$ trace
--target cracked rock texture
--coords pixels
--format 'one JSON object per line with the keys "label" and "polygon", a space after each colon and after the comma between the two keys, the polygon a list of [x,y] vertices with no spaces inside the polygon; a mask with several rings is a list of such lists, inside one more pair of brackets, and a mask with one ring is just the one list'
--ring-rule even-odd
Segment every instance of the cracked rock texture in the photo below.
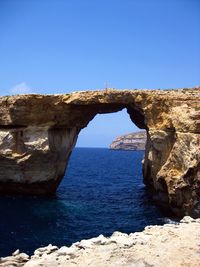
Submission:
{"label": "cracked rock texture", "polygon": [[102,235],[98,236],[98,237],[74,243],[71,247],[64,246],[60,248],[56,246],[49,245],[46,247],[38,248],[31,257],[23,253],[18,250],[14,252],[12,256],[0,258],[0,266],[3,267],[7,266],[28,267],[50,267],[55,266],[68,267],[72,267],[76,266],[81,267],[91,266],[100,267],[104,266],[117,267],[125,266],[123,267],[161,267],[165,266],[172,267],[199,267],[200,251],[200,219],[193,219],[187,216],[182,219],[180,223],[172,224],[166,224],[162,226],[147,226],[143,232],[139,232],[128,234],[118,232],[114,232],[112,236],[107,238]]}
{"label": "cracked rock texture", "polygon": [[189,89],[167,90],[116,90],[112,89],[97,91],[76,92],[71,94],[61,95],[24,95],[5,97],[0,97],[0,193],[47,194],[54,193],[64,174],[70,154],[76,142],[79,132],[94,118],[96,114],[116,112],[126,108],[131,120],[140,128],[147,131],[147,141],[143,169],[144,182],[155,200],[159,205],[169,208],[178,216],[189,215],[196,217],[200,215],[200,87]]}

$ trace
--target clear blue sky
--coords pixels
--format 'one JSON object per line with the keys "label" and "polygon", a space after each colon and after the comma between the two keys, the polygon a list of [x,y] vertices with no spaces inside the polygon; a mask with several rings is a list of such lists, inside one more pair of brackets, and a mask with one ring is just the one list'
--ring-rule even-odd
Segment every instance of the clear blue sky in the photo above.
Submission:
{"label": "clear blue sky", "polygon": [[[91,90],[104,88],[106,84],[110,87],[121,88],[165,88],[192,87],[200,84],[200,0],[194,0],[62,0],[23,0],[0,0],[0,95],[6,95],[18,93],[64,93],[73,91],[89,89]],[[82,132],[78,142],[78,146],[107,146],[116,135],[136,130],[124,111],[120,113],[98,116],[91,123],[87,129]]]}

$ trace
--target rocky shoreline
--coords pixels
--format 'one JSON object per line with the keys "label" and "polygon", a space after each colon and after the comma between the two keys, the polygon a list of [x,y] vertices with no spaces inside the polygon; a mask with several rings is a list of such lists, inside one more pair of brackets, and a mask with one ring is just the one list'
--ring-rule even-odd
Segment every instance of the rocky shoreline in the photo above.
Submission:
{"label": "rocky shoreline", "polygon": [[60,266],[64,267],[81,266],[93,266],[97,267],[108,266],[116,267],[118,266],[143,267],[152,266],[159,267],[163,266],[174,267],[184,266],[191,267],[199,267],[200,251],[200,219],[193,219],[186,215],[179,223],[166,224],[162,226],[149,226],[145,227],[144,231],[128,234],[118,232],[114,232],[112,236],[107,238],[102,235],[98,236],[98,237],[74,243],[71,247],[64,246],[59,248],[50,244],[46,247],[38,248],[30,258],[26,253],[22,253],[18,250],[13,253],[12,256],[4,257],[0,258],[0,266],[3,267],[7,266],[28,267],[53,267]]}

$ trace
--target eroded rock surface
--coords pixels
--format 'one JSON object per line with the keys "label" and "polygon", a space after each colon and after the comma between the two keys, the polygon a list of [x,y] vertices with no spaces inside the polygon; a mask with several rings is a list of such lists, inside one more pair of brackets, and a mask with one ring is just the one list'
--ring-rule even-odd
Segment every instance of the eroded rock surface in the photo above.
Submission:
{"label": "eroded rock surface", "polygon": [[68,267],[77,266],[84,267],[88,266],[103,267],[115,267],[119,266],[130,267],[145,267],[149,266],[160,267],[166,266],[171,267],[199,267],[200,247],[200,219],[195,220],[188,216],[182,219],[180,223],[172,224],[166,224],[163,226],[147,226],[143,232],[139,232],[128,234],[118,232],[114,232],[112,236],[107,238],[102,235],[98,236],[98,237],[74,243],[71,247],[64,246],[59,248],[50,244],[46,247],[38,248],[30,258],[25,254],[18,251],[14,252],[13,256],[2,258],[0,258],[0,266],[35,267],[50,267],[55,266]]}
{"label": "eroded rock surface", "polygon": [[64,174],[68,159],[77,139],[78,133],[93,119],[96,114],[115,112],[126,108],[132,121],[140,128],[147,130],[147,143],[143,168],[144,182],[158,204],[168,207],[177,215],[189,214],[195,216],[200,216],[200,87],[191,89],[167,90],[109,90],[77,92],[65,95],[24,95],[0,98],[0,193],[9,193],[46,194],[55,192]]}

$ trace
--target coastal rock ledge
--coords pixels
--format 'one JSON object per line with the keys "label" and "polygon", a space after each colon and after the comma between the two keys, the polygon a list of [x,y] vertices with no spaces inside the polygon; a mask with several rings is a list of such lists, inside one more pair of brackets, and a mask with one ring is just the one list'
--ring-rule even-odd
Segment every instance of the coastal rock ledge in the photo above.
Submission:
{"label": "coastal rock ledge", "polygon": [[200,87],[188,89],[168,90],[119,90],[109,89],[98,91],[75,92],[71,94],[55,95],[36,95],[38,94],[0,97],[0,193],[7,194],[49,194],[54,193],[64,175],[68,160],[72,150],[75,145],[79,132],[98,114],[116,112],[126,108],[131,120],[140,128],[147,131],[147,139],[143,169],[144,183],[156,202],[160,205],[171,209],[177,216],[190,215],[194,217],[200,216]]}
{"label": "coastal rock ledge", "polygon": [[98,236],[98,237],[74,243],[71,247],[64,246],[60,248],[56,246],[49,245],[46,247],[38,248],[30,258],[26,253],[22,253],[18,250],[14,252],[12,256],[0,258],[0,266],[3,267],[10,266],[23,267],[55,267],[59,266],[64,267],[72,267],[76,266],[83,267],[89,266],[102,267],[150,267],[161,267],[165,266],[172,267],[199,267],[200,245],[200,219],[193,219],[187,215],[179,223],[173,224],[166,224],[162,226],[146,226],[143,232],[137,232],[129,234],[114,232],[112,236],[107,238],[102,235]]}

